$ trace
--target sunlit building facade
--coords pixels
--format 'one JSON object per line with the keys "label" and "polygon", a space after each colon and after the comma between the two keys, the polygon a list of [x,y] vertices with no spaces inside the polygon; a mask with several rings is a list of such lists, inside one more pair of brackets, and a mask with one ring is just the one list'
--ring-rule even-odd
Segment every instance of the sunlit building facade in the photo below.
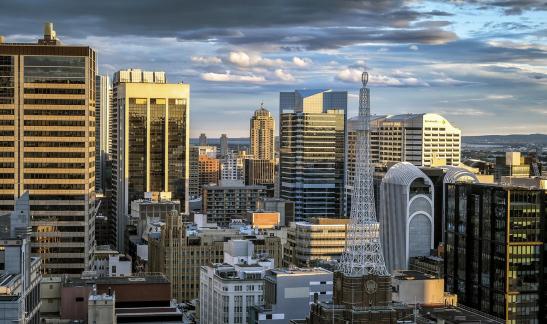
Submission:
{"label": "sunlit building facade", "polygon": [[123,235],[130,208],[130,201],[142,199],[145,192],[172,192],[172,198],[181,202],[181,210],[185,213],[188,209],[189,174],[189,84],[166,84],[162,74],[155,75],[156,72],[141,72],[140,78],[130,73],[136,70],[116,72],[114,79],[114,94],[116,102],[116,118],[117,123],[116,140],[114,155],[113,172],[114,207],[117,231],[117,245],[119,250],[123,250]]}
{"label": "sunlit building facade", "polygon": [[45,24],[44,38],[35,43],[0,43],[0,210],[13,211],[14,201],[25,191],[29,191],[32,232],[31,254],[42,258],[42,272],[47,275],[78,275],[92,265],[95,245],[94,223],[95,195],[95,99],[96,53],[88,46],[64,46],[57,38],[52,24]]}

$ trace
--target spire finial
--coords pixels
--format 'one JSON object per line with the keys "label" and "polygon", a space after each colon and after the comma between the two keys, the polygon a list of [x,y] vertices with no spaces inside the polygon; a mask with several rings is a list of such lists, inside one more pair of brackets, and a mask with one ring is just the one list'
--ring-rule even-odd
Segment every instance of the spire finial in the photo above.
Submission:
{"label": "spire finial", "polygon": [[368,82],[368,72],[364,71],[362,74],[362,83],[363,87],[367,87],[366,86]]}

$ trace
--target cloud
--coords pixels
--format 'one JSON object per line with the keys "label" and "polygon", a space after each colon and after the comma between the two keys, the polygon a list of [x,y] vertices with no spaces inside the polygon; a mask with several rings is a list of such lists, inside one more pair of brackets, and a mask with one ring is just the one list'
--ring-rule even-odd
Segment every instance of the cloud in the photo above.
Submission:
{"label": "cloud", "polygon": [[304,68],[307,67],[312,64],[312,60],[308,58],[302,58],[294,56],[292,60],[293,64],[297,66],[298,67]]}
{"label": "cloud", "polygon": [[[405,72],[399,71],[395,71],[392,75],[388,75],[377,73],[369,73],[369,84],[377,86],[398,87],[429,87],[428,83],[413,76]],[[362,70],[351,68],[347,68],[340,71],[334,78],[340,81],[351,83],[360,83],[361,81]]]}
{"label": "cloud", "polygon": [[478,5],[479,9],[483,9],[498,8],[503,10],[506,15],[520,15],[525,11],[529,11],[533,10],[537,11],[542,10],[547,10],[547,3],[543,0],[451,0],[451,2],[461,5],[471,4]]}
{"label": "cloud", "polygon": [[409,49],[413,51],[418,51],[419,49],[417,45],[411,45],[410,44]]}
{"label": "cloud", "polygon": [[192,56],[191,59],[192,62],[200,64],[218,64],[222,63],[222,59],[218,57],[214,56]]}
{"label": "cloud", "polygon": [[235,51],[237,52],[231,51],[228,56],[228,61],[233,64],[240,67],[266,66],[267,67],[277,67],[282,66],[287,63],[281,59],[274,59],[264,58],[258,54],[254,53],[247,53],[243,51]]}
{"label": "cloud", "polygon": [[445,109],[439,113],[443,115],[454,116],[467,116],[474,117],[485,116],[489,116],[493,115],[493,113],[482,110],[475,108],[451,108],[449,109]]}
{"label": "cloud", "polygon": [[215,73],[211,72],[207,73],[203,73],[201,76],[203,80],[207,81],[220,82],[232,82],[253,83],[259,83],[267,81],[263,76],[249,75],[240,75],[232,74],[228,71],[225,73]]}
{"label": "cloud", "polygon": [[283,81],[287,81],[287,82],[291,81],[295,81],[295,80],[294,76],[290,73],[283,71],[285,70],[280,69],[276,69],[275,72],[274,71],[276,77]]}

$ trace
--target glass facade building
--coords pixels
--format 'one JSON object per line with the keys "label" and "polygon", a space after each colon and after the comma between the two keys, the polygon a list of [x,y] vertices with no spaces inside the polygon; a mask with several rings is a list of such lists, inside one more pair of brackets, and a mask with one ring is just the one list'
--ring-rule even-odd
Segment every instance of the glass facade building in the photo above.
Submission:
{"label": "glass facade building", "polygon": [[279,188],[280,198],[295,202],[295,221],[301,221],[316,217],[332,217],[336,218],[344,216],[344,189],[346,165],[346,133],[347,92],[336,92],[329,90],[299,90],[292,92],[280,92],[280,143]]}
{"label": "glass facade building", "polygon": [[96,59],[95,52],[87,46],[63,46],[52,34],[44,36],[37,44],[7,43],[0,44],[0,210],[13,211],[14,201],[27,190],[29,194],[32,231],[31,254],[42,258],[42,272],[47,275],[78,275],[92,265],[95,245],[95,122],[95,75]]}
{"label": "glass facade building", "polygon": [[189,174],[189,84],[166,84],[162,72],[147,72],[138,70],[118,71],[114,77],[115,114],[111,120],[116,121],[115,130],[112,135],[113,139],[113,220],[117,235],[117,248],[123,251],[124,233],[130,208],[131,201],[142,199],[145,192],[171,192],[173,199],[181,201],[181,211],[186,212],[188,208]]}
{"label": "glass facade building", "polygon": [[458,294],[458,302],[504,319],[509,323],[540,323],[545,321],[545,241],[546,194],[543,190],[480,184],[448,184],[446,204],[446,243],[445,268],[446,290]]}

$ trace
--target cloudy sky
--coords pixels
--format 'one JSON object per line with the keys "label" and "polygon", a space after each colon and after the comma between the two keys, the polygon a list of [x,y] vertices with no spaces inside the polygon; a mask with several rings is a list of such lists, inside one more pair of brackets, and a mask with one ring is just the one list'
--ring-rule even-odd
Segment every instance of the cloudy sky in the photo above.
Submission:
{"label": "cloudy sky", "polygon": [[463,130],[464,135],[528,133],[547,133],[547,0],[444,0],[430,1],[408,0],[204,0],[200,1],[164,0],[101,0],[85,1],[63,0],[0,0],[0,32],[9,41],[34,41],[41,35],[43,22],[52,21],[60,39],[66,44],[89,44],[98,51],[100,73],[112,75],[117,69],[130,68],[166,71],[170,82],[191,83],[191,132],[193,137],[204,131],[210,138],[226,132],[229,137],[248,136],[248,119],[261,102],[277,117],[279,91],[308,88],[327,88],[349,91],[349,116],[357,115],[357,95],[361,70],[365,67],[371,75],[372,113],[387,114],[418,112],[438,112]]}

